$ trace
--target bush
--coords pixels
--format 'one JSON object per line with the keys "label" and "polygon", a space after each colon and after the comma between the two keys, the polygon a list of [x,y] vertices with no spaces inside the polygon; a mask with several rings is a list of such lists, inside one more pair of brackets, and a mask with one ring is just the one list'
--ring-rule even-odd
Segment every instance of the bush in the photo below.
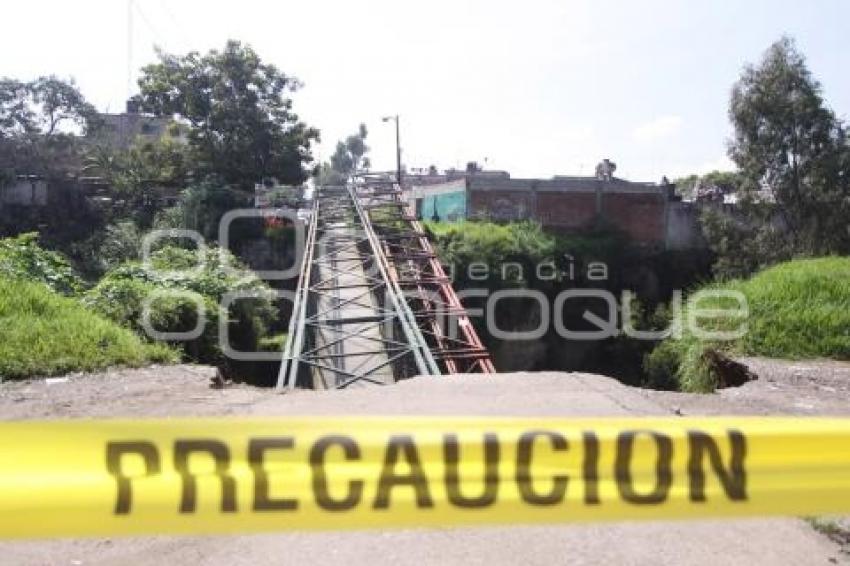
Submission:
{"label": "bush", "polygon": [[[112,270],[84,298],[85,304],[100,314],[141,333],[146,334],[142,319],[144,301],[152,294],[163,291],[177,291],[183,294],[164,295],[151,301],[150,326],[160,332],[184,332],[194,328],[197,322],[196,301],[200,301],[204,306],[206,321],[201,335],[198,339],[182,343],[185,353],[190,359],[207,363],[223,363],[223,357],[218,339],[218,325],[221,317],[228,317],[232,348],[256,352],[261,338],[267,333],[268,326],[276,314],[273,304],[274,296],[272,290],[226,251],[211,247],[201,258],[199,252],[169,246],[152,253],[150,269],[137,262],[128,262]],[[228,313],[220,307],[223,296],[230,291],[248,291],[256,294],[257,298],[241,299],[232,304]],[[226,272],[222,263],[228,256],[232,271]],[[204,265],[197,272],[193,272],[200,260]]]}
{"label": "bush", "polygon": [[73,299],[56,294],[44,284],[0,276],[0,379],[11,379],[55,375],[75,371],[93,371],[115,365],[138,366],[153,362],[175,362],[178,355],[164,344],[147,344],[130,331],[89,311]]}
{"label": "bush", "polygon": [[[616,264],[627,244],[622,235],[610,229],[601,229],[584,234],[560,235],[544,231],[540,224],[529,221],[506,223],[496,223],[484,221],[469,221],[457,223],[424,222],[442,263],[453,268],[458,288],[464,288],[470,282],[480,287],[480,281],[469,282],[467,278],[469,265],[473,263],[486,264],[489,268],[489,282],[491,288],[526,286],[549,287],[551,282],[536,281],[537,266],[545,262],[555,261],[557,271],[564,272],[568,270],[564,256],[568,255],[581,264],[594,261],[604,261],[607,265]],[[516,263],[522,266],[522,278],[517,269],[502,269],[506,263]]]}
{"label": "bush", "polygon": [[143,235],[134,222],[130,221],[121,221],[107,226],[88,239],[70,244],[71,254],[79,268],[92,279],[96,279],[103,275],[106,271],[126,261],[134,260],[139,258]]}
{"label": "bush", "polygon": [[698,342],[689,344],[682,352],[679,363],[679,367],[676,374],[680,389],[687,392],[708,393],[715,391],[720,382],[716,367],[711,364],[711,357],[707,354],[714,349],[704,344]]}
{"label": "bush", "polygon": [[[747,219],[739,214],[731,214],[718,207],[703,207],[700,212],[699,221],[701,229],[709,248],[717,258],[711,270],[718,279],[725,280],[750,276],[760,269],[793,258],[793,252],[786,243],[782,230],[774,223],[769,215],[761,220]],[[763,210],[762,214],[768,213]]]}
{"label": "bush", "polygon": [[0,240],[0,277],[12,279],[39,282],[44,283],[54,291],[67,295],[76,295],[83,287],[82,281],[75,273],[68,261],[59,253],[42,249],[38,244],[38,234],[33,232],[22,234],[16,237]]}
{"label": "bush", "polygon": [[203,303],[206,320],[205,331],[195,340],[180,343],[188,357],[193,360],[211,363],[220,361],[221,353],[217,346],[217,328],[219,313],[218,303],[197,293],[183,289],[158,286],[152,283],[128,279],[106,278],[85,296],[84,304],[103,316],[128,328],[145,337],[148,332],[143,323],[143,308],[147,298],[164,289],[183,290],[185,295],[163,295],[152,299],[149,306],[149,325],[153,330],[164,333],[187,332],[195,329],[198,322],[197,302]]}
{"label": "bush", "polygon": [[678,351],[672,346],[670,342],[663,342],[650,353],[644,356],[643,365],[645,376],[644,386],[652,389],[663,390],[675,390],[679,388],[679,384],[676,378],[680,364],[680,356]]}
{"label": "bush", "polygon": [[[675,379],[680,389],[687,391],[712,391],[718,383],[717,371],[712,362],[714,356],[708,355],[712,350],[738,355],[752,355],[791,359],[826,358],[850,360],[850,258],[827,257],[786,262],[760,272],[750,279],[710,285],[703,288],[739,291],[746,297],[749,309],[746,334],[737,340],[719,343],[700,340],[685,326],[682,338],[665,340],[647,359],[645,369],[653,374],[651,379],[662,383]],[[703,328],[714,330],[733,330],[741,324],[741,318],[717,318],[699,322]],[[705,300],[700,303],[701,308],[729,307],[725,300]],[[687,318],[687,308],[682,315]]]}
{"label": "bush", "polygon": [[282,352],[285,343],[287,339],[287,334],[283,332],[261,338],[259,342],[259,347],[260,351],[269,352]]}
{"label": "bush", "polygon": [[105,230],[102,243],[99,247],[99,257],[107,269],[114,267],[126,261],[134,260],[140,258],[140,249],[143,235],[134,222],[124,221],[108,225]]}
{"label": "bush", "polygon": [[[182,211],[184,222],[184,227],[192,229],[199,233],[208,241],[217,241],[221,219],[227,212],[236,209],[253,207],[253,194],[229,187],[215,177],[207,177],[183,191],[179,205]],[[229,236],[231,245],[237,244],[246,238],[253,238],[262,237],[262,226],[258,223],[233,222]]]}
{"label": "bush", "polygon": [[160,210],[156,214],[154,218],[153,225],[153,229],[182,229],[186,227],[186,223],[185,218],[186,214],[183,206],[179,204],[178,205]]}
{"label": "bush", "polygon": [[[466,279],[468,266],[472,263],[486,264],[489,268],[490,279],[492,283],[499,281],[507,286],[519,284],[523,284],[534,271],[536,264],[553,258],[555,250],[555,238],[543,231],[539,224],[528,222],[501,224],[476,221],[472,222],[452,223],[428,222],[424,223],[433,239],[441,261],[447,265],[453,266],[458,281],[462,287]],[[521,278],[515,269],[506,270],[504,279],[501,268],[503,264],[511,262],[523,264],[525,277]]]}
{"label": "bush", "polygon": [[106,318],[137,330],[141,330],[140,324],[143,300],[151,293],[155,291],[156,287],[148,283],[130,279],[116,279],[106,278],[84,296],[83,303],[87,306]]}

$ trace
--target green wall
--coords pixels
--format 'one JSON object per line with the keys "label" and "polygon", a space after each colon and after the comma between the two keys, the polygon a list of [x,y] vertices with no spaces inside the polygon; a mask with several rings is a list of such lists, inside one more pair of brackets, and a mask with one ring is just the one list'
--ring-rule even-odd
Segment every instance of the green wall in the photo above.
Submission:
{"label": "green wall", "polygon": [[434,220],[448,222],[462,221],[466,219],[466,191],[453,192],[426,196],[418,200],[417,205],[417,211],[422,219],[431,221]]}

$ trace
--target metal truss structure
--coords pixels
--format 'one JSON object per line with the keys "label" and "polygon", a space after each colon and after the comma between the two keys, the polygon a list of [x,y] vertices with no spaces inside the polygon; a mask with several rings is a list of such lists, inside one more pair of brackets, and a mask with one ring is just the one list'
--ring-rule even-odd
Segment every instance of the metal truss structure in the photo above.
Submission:
{"label": "metal truss structure", "polygon": [[442,373],[495,373],[494,368],[488,352],[481,342],[447,275],[437,257],[425,232],[410,206],[403,198],[401,189],[394,183],[366,178],[353,188],[361,207],[365,211],[381,242],[383,251],[391,266],[391,275],[400,287],[432,354],[439,365]]}
{"label": "metal truss structure", "polygon": [[367,217],[359,206],[350,187],[320,187],[315,190],[300,277],[278,380],[278,388],[300,385],[319,389],[344,388],[356,383],[383,384],[414,375],[440,373],[397,284],[389,274],[390,267]]}
{"label": "metal truss structure", "polygon": [[363,383],[384,384],[416,375],[475,372],[493,373],[492,364],[419,224],[403,201],[398,186],[361,179],[358,183],[345,187],[319,187],[315,190],[307,231],[303,261],[277,384],[279,389],[298,385],[322,389],[341,388]]}

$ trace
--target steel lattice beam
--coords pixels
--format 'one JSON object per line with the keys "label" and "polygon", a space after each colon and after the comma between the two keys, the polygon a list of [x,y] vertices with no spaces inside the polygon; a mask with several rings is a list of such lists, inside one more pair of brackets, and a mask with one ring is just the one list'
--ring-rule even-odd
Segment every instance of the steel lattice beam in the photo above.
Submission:
{"label": "steel lattice beam", "polygon": [[423,228],[402,196],[401,188],[391,183],[366,180],[354,188],[361,206],[366,210],[386,256],[392,265],[391,275],[404,292],[405,298],[432,353],[443,373],[495,373],[494,367],[488,352],[481,342],[433,249]]}
{"label": "steel lattice beam", "polygon": [[441,373],[398,283],[388,272],[391,268],[367,215],[350,187],[320,187],[315,191],[299,282],[277,384],[279,388],[309,385],[315,388],[343,388],[358,383],[387,383],[413,375]]}

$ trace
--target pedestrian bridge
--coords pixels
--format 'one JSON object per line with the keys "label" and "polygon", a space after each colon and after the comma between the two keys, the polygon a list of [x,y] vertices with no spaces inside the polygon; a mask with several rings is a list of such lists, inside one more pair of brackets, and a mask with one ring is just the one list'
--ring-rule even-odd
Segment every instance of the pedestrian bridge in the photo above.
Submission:
{"label": "pedestrian bridge", "polygon": [[494,373],[493,365],[456,294],[423,229],[402,197],[398,184],[360,176],[348,186],[319,186],[313,193],[297,290],[276,387],[280,388],[306,387],[318,389],[338,389],[357,385],[388,384],[411,376],[463,373]]}

